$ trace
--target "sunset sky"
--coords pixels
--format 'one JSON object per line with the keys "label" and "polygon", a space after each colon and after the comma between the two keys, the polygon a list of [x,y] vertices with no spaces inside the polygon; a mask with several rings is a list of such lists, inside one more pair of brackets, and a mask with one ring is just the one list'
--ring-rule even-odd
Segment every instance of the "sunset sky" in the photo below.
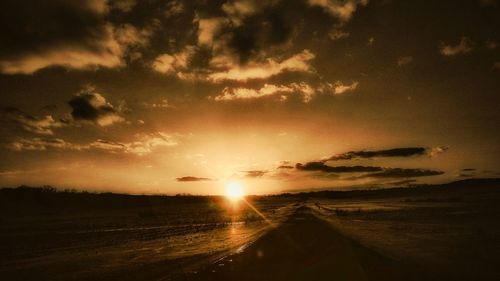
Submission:
{"label": "sunset sky", "polygon": [[445,182],[472,177],[500,177],[500,1],[490,0],[452,1],[331,0],[183,0],[80,0],[25,1],[1,0],[0,6],[2,37],[0,47],[0,186],[37,185],[49,184],[57,187],[132,193],[162,193],[221,194],[229,181],[241,182],[247,192],[257,194],[328,187],[334,189],[401,186],[412,184]]}

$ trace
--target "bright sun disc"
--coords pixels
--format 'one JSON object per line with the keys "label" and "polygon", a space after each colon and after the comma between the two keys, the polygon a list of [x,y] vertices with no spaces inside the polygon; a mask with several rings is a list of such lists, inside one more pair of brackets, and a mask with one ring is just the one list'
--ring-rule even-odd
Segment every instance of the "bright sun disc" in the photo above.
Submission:
{"label": "bright sun disc", "polygon": [[243,187],[240,183],[236,182],[230,182],[226,187],[226,197],[234,201],[240,200],[240,199],[245,196]]}

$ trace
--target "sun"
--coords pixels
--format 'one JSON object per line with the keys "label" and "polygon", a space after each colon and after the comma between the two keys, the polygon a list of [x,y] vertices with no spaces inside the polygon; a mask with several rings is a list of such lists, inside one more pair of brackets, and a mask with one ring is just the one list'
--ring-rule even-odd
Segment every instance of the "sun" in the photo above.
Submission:
{"label": "sun", "polygon": [[225,196],[229,199],[233,201],[237,201],[241,199],[245,196],[245,192],[243,186],[238,182],[230,182],[226,187],[226,189]]}

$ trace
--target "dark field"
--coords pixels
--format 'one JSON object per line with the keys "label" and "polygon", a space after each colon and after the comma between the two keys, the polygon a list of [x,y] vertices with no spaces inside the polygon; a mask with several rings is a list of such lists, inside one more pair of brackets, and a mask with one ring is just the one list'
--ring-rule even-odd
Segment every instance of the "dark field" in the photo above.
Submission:
{"label": "dark field", "polygon": [[247,202],[232,203],[224,198],[177,196],[173,197],[70,193],[27,188],[1,190],[0,276],[2,280],[332,280],[498,280],[500,276],[500,205],[500,180],[471,180],[447,185],[371,191],[335,192],[322,192],[246,198]]}

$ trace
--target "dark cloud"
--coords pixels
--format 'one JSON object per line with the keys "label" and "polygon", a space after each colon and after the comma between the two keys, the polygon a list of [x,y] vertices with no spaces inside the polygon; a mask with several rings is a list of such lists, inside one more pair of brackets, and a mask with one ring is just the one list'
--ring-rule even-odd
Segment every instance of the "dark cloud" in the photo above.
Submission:
{"label": "dark cloud", "polygon": [[462,178],[473,177],[477,175],[477,169],[473,168],[463,168],[465,169],[461,169],[458,175],[458,176]]}
{"label": "dark cloud", "polygon": [[265,170],[251,170],[247,171],[242,171],[245,175],[245,177],[252,178],[259,178],[265,175],[265,174],[269,172]]}
{"label": "dark cloud", "polygon": [[388,157],[410,157],[415,156],[430,155],[435,149],[424,147],[406,147],[404,148],[397,148],[382,150],[369,151],[365,150],[359,151],[351,151],[341,154],[335,155],[327,159],[329,161],[345,160],[349,160],[359,158],[365,158]]}
{"label": "dark cloud", "polygon": [[242,25],[232,30],[232,36],[229,42],[229,46],[235,50],[239,57],[240,63],[245,63],[253,56],[258,54],[261,50],[266,49],[275,45],[279,45],[284,43],[290,38],[292,31],[292,26],[281,14],[279,8],[272,7],[265,10],[258,14],[250,16],[243,20]]}
{"label": "dark cloud", "polygon": [[322,172],[327,174],[332,173],[365,173],[367,174],[357,177],[352,179],[365,178],[407,178],[428,176],[432,176],[444,174],[444,172],[440,171],[425,169],[416,169],[394,168],[389,168],[373,166],[329,166],[324,163],[325,162],[317,161],[315,162],[308,162],[304,164],[298,163],[296,165],[296,170],[307,171],[313,171]]}
{"label": "dark cloud", "polygon": [[294,167],[290,165],[281,165],[276,168],[278,169],[293,169]]}
{"label": "dark cloud", "polygon": [[206,181],[210,181],[213,179],[201,177],[190,176],[186,176],[184,177],[180,177],[176,178],[177,181],[182,182],[189,182]]}
{"label": "dark cloud", "polygon": [[411,178],[415,177],[434,176],[441,175],[445,172],[435,170],[425,169],[415,169],[395,168],[384,168],[382,172],[375,173],[371,173],[362,177],[379,178]]}
{"label": "dark cloud", "polygon": [[100,94],[95,92],[91,89],[78,94],[71,99],[68,103],[72,109],[71,115],[75,121],[80,121],[80,120],[93,122],[101,126],[107,126],[124,120],[119,114],[119,112]]}
{"label": "dark cloud", "polygon": [[475,171],[478,169],[472,168],[465,168],[460,171],[465,172],[470,172]]}
{"label": "dark cloud", "polygon": [[11,0],[0,1],[0,26],[2,26],[2,43],[0,47],[0,72],[10,74],[30,74],[44,68],[52,66],[59,66],[75,69],[85,69],[101,67],[116,67],[125,65],[124,60],[128,46],[143,43],[145,39],[136,28],[130,25],[119,26],[112,23],[106,18],[112,8],[106,0],[84,0],[76,2],[71,0],[56,0],[48,2],[42,2],[34,0],[19,1]]}
{"label": "dark cloud", "polygon": [[379,167],[369,166],[329,166],[322,162],[308,162],[304,164],[298,163],[295,166],[297,170],[308,171],[319,171],[329,173],[345,173],[368,172],[376,172],[383,171],[383,168]]}

